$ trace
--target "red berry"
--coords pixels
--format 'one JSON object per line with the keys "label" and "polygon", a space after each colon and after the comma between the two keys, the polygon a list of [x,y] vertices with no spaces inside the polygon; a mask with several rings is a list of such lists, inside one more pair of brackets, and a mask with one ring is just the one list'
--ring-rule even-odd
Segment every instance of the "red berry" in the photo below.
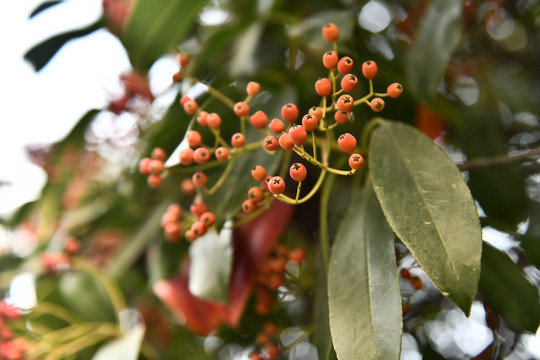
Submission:
{"label": "red berry", "polygon": [[216,113],[211,113],[207,115],[206,120],[208,127],[215,129],[219,128],[221,124],[221,117]]}
{"label": "red berry", "polygon": [[404,268],[403,267],[400,271],[400,276],[405,279],[409,279],[411,278],[411,274],[409,270],[410,269]]}
{"label": "red berry", "polygon": [[279,143],[281,147],[285,150],[291,150],[294,146],[294,144],[291,139],[289,133],[283,133],[279,138]]}
{"label": "red berry", "polygon": [[153,159],[164,161],[166,160],[166,152],[161,148],[157,147],[152,150],[151,157]]}
{"label": "red berry", "polygon": [[190,58],[190,57],[188,54],[181,52],[179,53],[178,53],[176,58],[178,63],[179,63],[182,68],[187,66],[189,62]]}
{"label": "red berry", "polygon": [[203,147],[201,147],[194,150],[193,154],[193,158],[196,163],[201,164],[208,162],[210,159],[210,154],[209,150]]}
{"label": "red berry", "polygon": [[260,89],[260,84],[256,82],[252,81],[251,81],[247,84],[246,91],[249,96],[255,96],[259,93]]}
{"label": "red berry", "polygon": [[308,113],[314,115],[319,120],[321,120],[323,116],[323,113],[321,108],[316,106],[313,106],[313,107],[309,109]]}
{"label": "red berry", "polygon": [[337,65],[337,69],[339,73],[343,74],[347,74],[350,73],[353,67],[353,60],[349,57],[344,57],[340,59]]}
{"label": "red berry", "polygon": [[202,138],[201,134],[197,131],[193,130],[191,130],[186,133],[186,139],[190,147],[194,148],[199,147],[202,142]]}
{"label": "red berry", "polygon": [[157,188],[161,186],[163,182],[163,180],[160,175],[152,174],[150,174],[147,179],[147,182],[150,188]]}
{"label": "red berry", "polygon": [[209,211],[205,212],[200,216],[199,221],[207,228],[211,227],[215,223],[216,219],[215,215],[211,212],[207,212]]}
{"label": "red berry", "polygon": [[289,260],[290,260],[297,263],[302,263],[305,258],[306,254],[304,249],[299,247],[300,248],[293,249],[288,252],[288,256]]}
{"label": "red berry", "polygon": [[165,227],[165,225],[169,223],[178,222],[179,218],[176,214],[170,212],[166,212],[162,215],[161,220],[161,226],[164,227]]}
{"label": "red berry", "polygon": [[250,109],[248,104],[244,102],[238,102],[234,105],[233,109],[236,115],[240,117],[246,116],[250,114],[249,113]]}
{"label": "red berry", "polygon": [[183,79],[183,75],[181,71],[177,71],[179,72],[174,73],[172,77],[172,79],[174,83],[178,83],[182,81]]}
{"label": "red berry", "polygon": [[190,206],[190,212],[197,217],[200,218],[201,215],[207,211],[208,211],[207,205],[201,200],[199,199],[195,199],[195,200]]}
{"label": "red berry", "polygon": [[192,242],[197,239],[196,238],[196,237],[191,229],[189,229],[185,232],[184,237],[185,237],[187,241]]}
{"label": "red berry", "polygon": [[295,122],[299,115],[299,113],[298,109],[296,105],[292,103],[288,103],[281,108],[281,114],[283,119],[288,122],[291,123]]}
{"label": "red berry", "polygon": [[335,121],[339,124],[344,124],[348,121],[349,117],[349,112],[339,111],[338,109],[334,115],[334,117]]}
{"label": "red berry", "polygon": [[260,165],[256,165],[251,171],[251,174],[253,178],[257,181],[262,181],[266,178],[267,174],[265,168]]}
{"label": "red berry", "polygon": [[170,204],[167,209],[167,213],[171,213],[172,214],[178,218],[181,216],[182,212],[182,206],[181,208],[180,204],[174,203],[172,204]]}
{"label": "red berry", "polygon": [[341,150],[347,153],[352,153],[356,147],[357,143],[356,139],[352,134],[348,133],[343,133],[338,139],[338,146],[339,146]]}
{"label": "red berry", "polygon": [[288,134],[289,132],[290,140],[296,145],[301,145],[306,141],[307,137],[307,133],[305,129],[302,125],[295,125],[290,128]]}
{"label": "red berry", "polygon": [[318,124],[319,119],[315,116],[311,114],[307,113],[309,114],[304,115],[302,119],[302,125],[305,129],[307,131],[311,131],[315,130]]}
{"label": "red berry", "polygon": [[279,147],[279,143],[278,139],[274,136],[269,135],[263,140],[263,144],[266,150],[270,151],[274,151],[278,149]]}
{"label": "red berry", "polygon": [[248,198],[257,203],[263,200],[264,198],[264,194],[261,188],[257,187],[251,187],[248,192]]}
{"label": "red berry", "polygon": [[334,42],[338,39],[339,35],[339,28],[333,23],[328,23],[322,27],[322,35],[324,39],[330,42]]}
{"label": "red berry", "polygon": [[346,95],[341,95],[338,99],[336,105],[339,110],[339,111],[346,112],[350,112],[352,109],[354,105],[354,101],[351,95],[345,94]]}
{"label": "red berry", "polygon": [[410,284],[415,290],[419,290],[423,288],[423,282],[421,278],[417,276],[411,276],[409,279]]}
{"label": "red berry", "polygon": [[383,110],[385,105],[385,103],[383,99],[379,98],[373,98],[370,103],[370,105],[371,109],[375,112],[379,112]]}
{"label": "red berry", "polygon": [[253,126],[258,129],[262,129],[265,128],[268,122],[268,118],[264,111],[260,110],[256,112],[250,117],[250,121]]}
{"label": "red berry", "polygon": [[245,144],[245,136],[241,133],[234,133],[231,139],[231,143],[233,147],[238,148],[240,148],[244,146]]}
{"label": "red berry", "polygon": [[182,106],[188,101],[192,99],[189,96],[185,95],[180,99],[180,105]]}
{"label": "red berry", "polygon": [[323,96],[329,96],[332,92],[332,84],[328,78],[320,78],[316,81],[315,85],[315,89],[318,95]]}
{"label": "red berry", "polygon": [[323,63],[324,66],[329,69],[332,69],[336,67],[338,63],[339,59],[337,53],[334,51],[326,51],[323,55],[322,59]]}
{"label": "red berry", "polygon": [[229,151],[227,148],[223,147],[218,147],[215,151],[215,155],[218,160],[224,162],[222,161],[227,161],[229,157]]}
{"label": "red berry", "polygon": [[250,213],[256,209],[256,205],[254,201],[250,199],[248,199],[244,201],[242,205],[242,210],[246,213]]}
{"label": "red berry", "polygon": [[289,168],[289,173],[292,179],[298,182],[300,182],[304,180],[305,179],[307,175],[307,171],[305,167],[302,163],[295,163]]}
{"label": "red berry", "polygon": [[203,236],[206,233],[207,229],[201,221],[197,221],[193,223],[191,227],[191,231],[192,231],[194,236],[197,237]]}
{"label": "red berry", "polygon": [[342,89],[346,92],[351,92],[355,89],[358,84],[358,78],[353,74],[348,74],[343,77],[341,81],[341,85]]}
{"label": "red berry", "polygon": [[180,239],[182,231],[182,228],[180,224],[176,222],[169,222],[171,223],[167,223],[164,227],[164,234],[166,239],[171,242],[176,242]]}
{"label": "red berry", "polygon": [[148,167],[150,174],[160,174],[162,173],[164,169],[164,165],[163,161],[155,159],[153,160],[151,160]]}
{"label": "red berry", "polygon": [[403,88],[401,84],[397,83],[392,83],[394,84],[389,85],[387,89],[387,93],[389,97],[394,98],[396,98],[400,96],[403,90]]}
{"label": "red berry", "polygon": [[144,175],[148,175],[150,174],[149,165],[152,160],[152,159],[147,157],[140,160],[139,165],[139,172]]}
{"label": "red berry", "polygon": [[275,118],[270,122],[269,127],[271,131],[277,134],[279,134],[284,131],[285,127],[284,123],[279,119],[277,118]]}
{"label": "red berry", "polygon": [[199,171],[198,171],[196,172],[195,172],[192,178],[192,181],[195,187],[202,188],[206,186],[207,182],[207,176],[203,173]]}
{"label": "red berry", "polygon": [[188,195],[193,195],[195,192],[195,187],[192,182],[191,179],[184,179],[181,184],[181,190],[183,194]]}
{"label": "red berry", "polygon": [[374,61],[368,60],[369,61],[365,61],[362,65],[362,73],[365,78],[369,79],[373,79],[377,75],[378,71],[377,65]]}
{"label": "red berry", "polygon": [[199,124],[200,125],[204,127],[208,126],[207,121],[208,112],[204,111],[200,111],[198,115],[197,116],[197,121]]}
{"label": "red berry", "polygon": [[193,163],[194,159],[194,150],[190,148],[185,148],[180,151],[179,156],[180,163],[183,165],[190,165]]}
{"label": "red berry", "polygon": [[268,183],[268,187],[269,191],[273,194],[280,194],[284,192],[285,188],[285,183],[284,179],[279,176],[275,176],[270,179]]}
{"label": "red berry", "polygon": [[195,101],[191,100],[186,101],[183,106],[185,112],[189,115],[193,115],[197,112],[198,108],[198,104]]}
{"label": "red berry", "polygon": [[351,154],[349,158],[348,163],[352,170],[353,169],[357,170],[359,169],[363,166],[364,162],[364,161],[363,157],[360,154],[354,153],[352,154]]}

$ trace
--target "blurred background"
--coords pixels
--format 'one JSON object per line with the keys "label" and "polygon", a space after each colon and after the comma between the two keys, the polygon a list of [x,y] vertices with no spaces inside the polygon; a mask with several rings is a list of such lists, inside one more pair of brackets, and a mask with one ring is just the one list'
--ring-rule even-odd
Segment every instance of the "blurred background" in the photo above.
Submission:
{"label": "blurred background", "polygon": [[[45,275],[42,252],[59,251],[73,238],[77,238],[83,259],[115,281],[134,313],[126,315],[133,323],[146,323],[145,340],[132,331],[131,344],[142,351],[131,358],[245,359],[256,346],[255,335],[264,324],[271,321],[280,325],[283,359],[322,359],[321,349],[330,346],[316,337],[317,231],[307,220],[317,209],[297,211],[281,238],[289,247],[302,246],[308,253],[307,265],[287,264],[290,273],[301,272],[277,292],[278,310],[260,317],[252,300],[242,306],[244,318],[234,330],[222,325],[210,336],[202,336],[169,315],[176,314],[173,304],[157,296],[152,284],[176,275],[189,247],[166,242],[159,220],[169,202],[186,202],[178,185],[189,174],[175,172],[160,190],[148,189],[145,178],[137,172],[139,160],[159,146],[170,155],[182,140],[190,120],[177,103],[185,93],[205,103],[205,87],[188,82],[173,84],[172,75],[180,69],[175,57],[179,50],[191,54],[190,73],[237,99],[248,81],[258,81],[264,90],[255,103],[274,117],[283,103],[294,102],[303,110],[319,102],[312,83],[325,73],[319,58],[329,45],[320,37],[321,26],[330,21],[340,25],[339,54],[351,56],[359,64],[368,59],[377,61],[380,70],[374,87],[382,89],[394,80],[404,85],[404,95],[388,104],[382,116],[414,125],[444,148],[461,168],[480,211],[484,241],[495,247],[484,259],[479,292],[469,319],[440,295],[401,243],[395,245],[401,256],[398,268],[411,268],[427,285],[417,292],[402,278],[401,291],[411,309],[405,314],[401,359],[540,359],[538,287],[540,283],[540,183],[538,158],[540,138],[540,1],[433,0],[429,1],[387,0],[354,1],[215,0],[171,1],[88,0],[30,1],[0,3],[2,61],[0,69],[2,112],[0,126],[0,294],[22,309],[33,309],[41,300],[68,311],[80,323],[97,319],[111,322],[115,314],[97,276]],[[345,192],[331,206],[330,232],[335,234],[348,200]],[[218,208],[223,214],[232,215],[244,199],[235,192]],[[357,109],[348,129],[355,131],[374,115],[367,109]],[[92,359],[105,342],[104,336],[71,358]],[[56,331],[66,325],[46,315],[35,319],[34,331],[42,325]],[[19,328],[19,335],[34,345],[35,338]],[[241,174],[233,175],[231,183],[245,184]],[[77,306],[82,290],[89,300]],[[351,184],[338,182],[337,187],[350,188]]]}

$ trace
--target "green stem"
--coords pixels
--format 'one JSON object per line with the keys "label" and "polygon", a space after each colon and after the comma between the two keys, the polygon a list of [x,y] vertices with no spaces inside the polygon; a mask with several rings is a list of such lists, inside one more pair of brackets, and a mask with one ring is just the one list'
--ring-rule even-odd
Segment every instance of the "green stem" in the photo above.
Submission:
{"label": "green stem", "polygon": [[301,199],[293,199],[285,195],[281,194],[274,195],[274,197],[283,202],[288,203],[286,204],[296,205],[301,204],[309,200],[318,190],[323,182],[324,179],[327,172],[326,170],[322,170],[316,183],[309,193],[303,198]]}
{"label": "green stem", "polygon": [[234,101],[224,94],[207,83],[202,81],[194,76],[190,76],[189,79],[194,82],[199,82],[207,86],[208,92],[211,95],[221,101],[231,109],[234,109],[234,105],[235,105]]}
{"label": "green stem", "polygon": [[296,153],[304,159],[313,164],[323,169],[335,174],[348,176],[353,174],[357,171],[355,169],[347,170],[340,170],[332,168],[325,164],[316,160],[309,154],[304,151],[302,151],[303,149],[295,145],[293,149]]}
{"label": "green stem", "polygon": [[63,307],[52,303],[44,302],[39,302],[31,311],[29,317],[36,317],[42,314],[52,315],[58,318],[63,320],[68,323],[73,323],[76,321],[69,311]]}
{"label": "green stem", "polygon": [[213,186],[210,190],[206,190],[206,188],[205,187],[205,192],[209,195],[213,195],[223,184],[230,173],[233,167],[235,160],[233,159],[231,160],[230,160],[226,168],[218,180]]}
{"label": "green stem", "polygon": [[368,144],[370,135],[374,128],[378,126],[383,124],[384,122],[385,121],[380,118],[374,118],[368,122],[362,131],[361,138],[361,153],[364,154],[368,154]]}

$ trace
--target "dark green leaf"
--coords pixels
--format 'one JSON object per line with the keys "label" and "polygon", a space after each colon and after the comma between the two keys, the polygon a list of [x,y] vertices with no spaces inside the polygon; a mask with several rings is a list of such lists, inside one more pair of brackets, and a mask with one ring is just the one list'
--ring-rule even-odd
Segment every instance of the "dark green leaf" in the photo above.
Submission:
{"label": "dark green leaf", "polygon": [[405,69],[408,79],[410,90],[418,96],[428,100],[433,96],[454,50],[460,42],[462,34],[462,14],[463,0],[431,0],[418,25],[415,41],[409,50]]}
{"label": "dark green leaf", "polygon": [[30,19],[42,12],[56,5],[57,5],[64,1],[62,0],[56,0],[52,1],[46,1],[42,3],[33,11],[32,12],[29,17]]}
{"label": "dark green leaf", "polygon": [[85,36],[101,28],[105,25],[104,21],[101,19],[96,22],[86,27],[79,29],[63,33],[52,37],[36,45],[26,52],[24,56],[25,60],[30,62],[34,67],[35,71],[40,71],[51,59],[64,44],[71,40]]}
{"label": "dark green leaf", "polygon": [[115,319],[114,311],[103,287],[95,278],[88,273],[84,272],[65,273],[61,278],[58,284],[58,288],[68,307],[76,314],[86,321],[111,321]]}
{"label": "dark green leaf", "polygon": [[321,253],[317,251],[315,266],[315,285],[313,289],[313,327],[312,342],[317,347],[318,357],[319,360],[327,360],[332,347],[330,330],[329,325],[328,292],[326,271],[323,258]]}
{"label": "dark green leaf", "polygon": [[402,327],[401,303],[394,248],[394,236],[384,217],[371,185],[353,198],[349,211],[344,219],[336,238],[331,257],[328,276],[330,327],[335,351],[339,359],[381,359],[389,360],[400,358]]}
{"label": "dark green leaf", "polygon": [[232,223],[230,223],[228,228],[224,227],[218,235],[214,230],[211,230],[192,244],[189,251],[191,260],[189,276],[189,290],[196,296],[215,302],[229,303],[229,280],[231,272],[233,251],[232,248]]}
{"label": "dark green leaf", "polygon": [[510,326],[519,331],[528,331],[535,332],[540,324],[540,305],[539,301],[538,290],[532,283],[528,281],[520,268],[505,254],[484,242],[482,258],[482,268],[480,280],[480,290],[487,300],[497,313],[503,317]]}
{"label": "dark green leaf", "polygon": [[[472,169],[469,172],[469,186],[474,197],[480,204],[488,218],[489,224],[502,230],[513,231],[519,223],[525,220],[528,202],[525,190],[524,174],[520,172],[519,165],[515,164],[503,165]],[[507,153],[507,147],[505,143],[503,130],[497,113],[491,112],[484,112],[479,109],[469,108],[462,112],[461,116],[467,118],[462,123],[462,129],[460,133],[461,144],[466,155],[470,159],[503,155]]]}
{"label": "dark green leaf", "polygon": [[134,67],[143,72],[147,70],[155,60],[166,52],[181,39],[195,22],[200,11],[207,1],[205,0],[138,0],[130,16],[122,33],[122,38],[132,63]]}
{"label": "dark green leaf", "polygon": [[476,208],[468,188],[450,157],[427,137],[415,129],[405,124],[381,121],[381,125],[374,131],[370,146],[370,172],[374,187],[386,217],[394,231],[405,244],[441,292],[459,306],[468,315],[476,292],[479,279],[482,235]]}

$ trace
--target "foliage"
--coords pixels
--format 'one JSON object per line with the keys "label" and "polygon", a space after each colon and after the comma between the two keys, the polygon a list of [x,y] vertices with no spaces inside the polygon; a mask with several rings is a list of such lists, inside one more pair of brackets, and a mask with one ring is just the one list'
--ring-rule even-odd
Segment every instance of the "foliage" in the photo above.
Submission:
{"label": "foliage", "polygon": [[[105,16],[93,25],[56,36],[29,50],[25,57],[40,71],[64,43],[106,25],[123,42],[134,69],[120,78],[126,92],[106,109],[90,110],[67,137],[41,158],[49,179],[40,198],[4,221],[16,231],[26,230],[38,242],[35,250],[20,259],[8,251],[0,263],[0,290],[4,295],[17,274],[29,274],[37,301],[21,315],[6,302],[0,302],[0,328],[4,329],[0,358],[101,359],[122,356],[129,359],[222,358],[397,359],[412,347],[426,358],[519,358],[520,338],[536,331],[540,322],[538,287],[538,214],[537,147],[540,90],[538,29],[540,6],[533,2],[465,1],[266,1],[104,0]],[[114,148],[128,160],[112,169],[104,161],[104,144],[116,144],[113,138],[91,143],[88,126],[103,113],[130,114],[138,120],[138,142]],[[482,309],[485,346],[474,351],[455,340],[461,329],[453,329],[451,341],[440,341],[433,324],[440,321],[450,327],[450,313],[474,317]],[[166,94],[151,94],[148,71],[160,59],[176,59],[179,67]],[[46,1],[31,14],[43,16],[63,5],[61,1]],[[485,235],[495,231],[511,245],[496,250]],[[257,164],[266,170],[260,178],[251,172]],[[218,148],[228,153],[223,162],[215,158]],[[159,107],[167,96],[174,99],[165,110]],[[214,25],[206,20],[209,14],[220,14]],[[230,142],[246,140],[241,147]]]}

